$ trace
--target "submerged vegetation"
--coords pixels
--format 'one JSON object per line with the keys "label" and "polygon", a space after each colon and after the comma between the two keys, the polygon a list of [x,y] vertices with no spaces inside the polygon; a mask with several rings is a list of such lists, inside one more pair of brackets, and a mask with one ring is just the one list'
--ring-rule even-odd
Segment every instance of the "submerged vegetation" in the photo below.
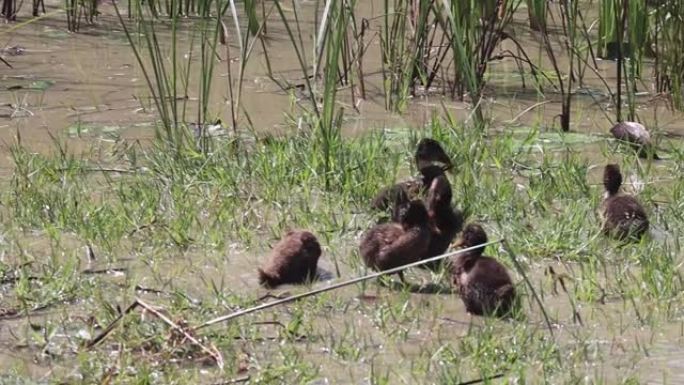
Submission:
{"label": "submerged vegetation", "polygon": [[[153,140],[145,143],[118,138],[89,143],[88,151],[73,151],[68,138],[54,136],[52,154],[31,152],[20,132],[9,148],[13,176],[0,188],[2,230],[0,248],[0,382],[49,376],[51,382],[114,383],[462,383],[470,381],[524,383],[637,383],[654,380],[680,382],[681,364],[659,362],[684,351],[684,301],[681,271],[684,218],[684,153],[680,139],[657,134],[659,161],[601,135],[571,131],[574,102],[586,87],[585,74],[597,75],[605,89],[587,93],[608,95],[600,106],[612,122],[638,118],[639,86],[665,94],[681,109],[681,36],[684,8],[679,0],[660,2],[605,0],[587,7],[565,1],[378,1],[383,16],[373,21],[363,16],[359,0],[333,0],[304,5],[296,1],[184,1],[115,3],[114,10],[148,90],[139,103],[157,115]],[[521,301],[520,317],[508,320],[469,316],[441,273],[412,268],[405,273],[421,287],[361,283],[209,325],[208,320],[287,295],[260,288],[257,272],[274,244],[290,229],[309,229],[323,247],[319,265],[335,281],[368,273],[357,247],[361,237],[379,218],[368,206],[381,188],[417,171],[412,165],[416,143],[425,136],[440,141],[453,164],[449,174],[454,206],[482,225],[492,241],[486,253],[507,267]],[[524,88],[531,79],[536,99],[561,101],[559,130],[554,130],[551,117],[534,127],[501,126],[489,113],[496,87],[490,68],[497,60],[514,62]],[[623,189],[637,194],[649,217],[649,232],[633,243],[601,235],[602,172],[607,163],[617,163],[625,176]],[[292,108],[286,112],[287,130],[282,136],[252,125],[252,112],[242,102],[245,74],[257,51],[271,81],[291,95]],[[402,113],[423,97],[445,96],[425,127],[373,130],[357,135],[342,135],[345,124],[374,86],[386,110]],[[273,29],[280,28],[277,44],[287,44],[298,67],[294,75],[277,72],[270,51]],[[94,23],[98,3],[67,2],[68,30],[77,30],[81,19]],[[539,45],[523,46],[514,28],[520,14]],[[615,46],[616,79],[604,76],[598,57],[608,57]],[[458,122],[446,105],[455,98],[469,107],[466,119]],[[381,84],[373,84],[367,58],[378,53]],[[227,97],[217,106],[211,95],[219,86]],[[290,286],[282,289],[297,293],[306,290]]]}

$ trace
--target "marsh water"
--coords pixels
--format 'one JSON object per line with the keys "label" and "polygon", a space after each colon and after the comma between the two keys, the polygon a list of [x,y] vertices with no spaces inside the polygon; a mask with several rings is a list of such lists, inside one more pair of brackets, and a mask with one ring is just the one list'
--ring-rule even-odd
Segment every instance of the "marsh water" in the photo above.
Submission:
{"label": "marsh water", "polygon": [[[0,26],[4,57],[14,68],[2,68],[0,87],[0,172],[6,185],[15,167],[8,148],[20,135],[21,144],[34,152],[55,153],[55,137],[65,142],[73,154],[88,153],[97,164],[99,154],[92,148],[105,148],[118,141],[148,143],[153,139],[156,115],[143,77],[110,2],[103,2],[96,25],[82,27],[80,33],[68,33],[61,13],[7,32],[12,24]],[[377,319],[370,319],[364,309],[384,306],[393,299],[409,295],[380,289],[370,283],[366,288],[351,287],[327,296],[312,306],[346,308],[347,320],[323,315],[312,326],[361,342],[363,353],[332,349],[315,341],[305,341],[306,358],[318,364],[321,376],[313,384],[366,383],[372,365],[391,369],[396,362],[424,355],[443,341],[464,339],[472,328],[490,328],[506,334],[511,325],[469,316],[453,294],[410,294],[412,313],[396,315],[398,337],[390,339],[377,331]],[[651,329],[638,313],[620,301],[603,300],[577,305],[583,323],[573,321],[572,306],[564,292],[551,293],[552,284],[545,272],[549,264],[532,266],[529,279],[535,284],[551,318],[554,335],[550,334],[538,306],[530,305],[529,324],[538,326],[540,338],[554,338],[564,345],[583,343],[586,356],[576,359],[577,371],[586,373],[586,379],[601,379],[608,384],[631,373],[643,383],[656,384],[684,383],[684,319],[679,315]],[[159,292],[140,291],[140,296],[151,301],[172,297],[174,292],[186,292],[189,301],[200,301],[208,295],[206,282],[222,282],[233,295],[252,296],[258,286],[253,263],[268,252],[265,248],[249,251],[234,243],[222,251],[211,254],[190,249],[172,256],[158,266],[122,255],[89,264],[84,256],[80,269],[103,270],[96,274],[112,286],[112,299],[123,307],[134,298],[119,288],[134,281],[139,288],[153,288]],[[413,98],[403,113],[387,113],[383,94],[378,31],[381,2],[373,0],[360,5],[359,14],[372,21],[370,43],[365,64],[367,97],[354,108],[349,89],[341,89],[339,105],[345,108],[344,134],[351,136],[374,130],[420,129],[445,108],[459,120],[468,120],[471,106],[436,92]],[[4,314],[0,323],[0,372],[15,373],[46,383],[57,373],[67,377],[74,369],[75,352],[65,351],[81,333],[88,333],[88,314],[80,310],[83,299],[36,312],[28,318],[29,325],[39,325],[50,319],[70,319],[73,330],[57,329],[57,342],[38,351],[22,343],[16,332],[27,324],[27,317]],[[486,109],[495,131],[520,130],[522,137],[529,126],[551,134],[557,131],[560,97],[549,90],[542,96],[530,85],[523,89],[517,66],[511,59],[490,62]],[[267,76],[261,48],[256,48],[247,66],[242,102],[256,133],[281,135],[292,127],[285,114],[296,112],[291,106],[297,90],[283,91]],[[611,103],[600,78],[588,73],[573,100],[572,129],[582,146],[577,147],[589,160],[600,156],[593,143],[606,137],[611,123],[606,113]],[[661,140],[677,147],[684,132],[684,114],[670,110],[664,100],[654,96],[647,82],[642,83],[638,99],[638,116]],[[295,84],[302,81],[298,63],[282,26],[273,15],[268,28],[269,53],[275,76]],[[223,56],[216,64],[210,111],[225,122],[229,121],[227,65],[237,72],[239,58]],[[524,10],[517,15],[511,32],[533,52],[541,52],[539,39],[526,29],[515,27],[526,23]],[[339,257],[351,253],[355,238],[330,240],[325,247],[326,254]],[[25,234],[34,255],[45,255],[49,243],[39,234]],[[329,258],[321,261],[321,268],[348,277],[361,272],[347,265],[335,266]],[[602,61],[600,75],[610,83],[615,83],[615,62]],[[430,329],[413,322],[414,314],[434,313]],[[271,351],[267,338],[252,355],[267,359]],[[414,383],[409,369],[394,376],[392,383]],[[423,271],[408,275],[416,282],[428,283],[433,277]],[[538,378],[527,378],[531,382],[566,382],[563,376],[546,378],[540,373]],[[313,11],[313,2],[302,2],[303,19],[308,21]],[[276,336],[279,332],[274,325],[263,325],[262,337]],[[59,9],[61,3],[48,3],[48,13]],[[598,169],[589,174],[597,184],[600,180]],[[572,266],[557,264],[558,271],[571,271]],[[0,298],[14,288],[3,284]],[[191,87],[188,100],[197,100],[196,90]],[[314,23],[305,23],[310,29],[303,34],[310,36]],[[254,319],[268,321],[270,316],[257,315]],[[358,327],[353,333],[346,328],[350,323]],[[634,306],[648,313],[650,306]],[[330,359],[347,353],[345,360]],[[180,38],[189,38],[189,29]],[[161,36],[171,36],[162,29]],[[233,54],[238,44],[232,42]]]}

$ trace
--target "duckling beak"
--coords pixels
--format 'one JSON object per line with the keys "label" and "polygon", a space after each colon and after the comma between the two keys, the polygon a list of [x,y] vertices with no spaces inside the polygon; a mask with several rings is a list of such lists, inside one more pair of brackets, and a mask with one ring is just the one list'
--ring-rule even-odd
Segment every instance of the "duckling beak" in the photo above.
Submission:
{"label": "duckling beak", "polygon": [[449,248],[452,249],[456,249],[461,248],[463,244],[463,240],[462,239],[458,239],[452,243],[451,244]]}
{"label": "duckling beak", "polygon": [[444,171],[451,169],[453,165],[451,159],[447,153],[440,149],[436,155],[435,153],[435,158],[432,160],[441,163],[444,165],[443,168]]}
{"label": "duckling beak", "polygon": [[418,170],[431,166],[435,163],[442,163],[440,168],[445,172],[449,171],[453,173],[453,164],[451,160],[445,154],[445,157],[440,157],[437,159],[418,159],[417,164]]}

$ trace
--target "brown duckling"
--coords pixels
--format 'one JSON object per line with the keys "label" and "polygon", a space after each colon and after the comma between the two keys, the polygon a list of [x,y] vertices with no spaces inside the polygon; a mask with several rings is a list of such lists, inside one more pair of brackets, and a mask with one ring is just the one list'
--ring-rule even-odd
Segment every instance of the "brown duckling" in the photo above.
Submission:
{"label": "brown duckling", "polygon": [[[442,174],[432,180],[427,195],[428,214],[432,225],[432,230],[430,243],[424,259],[434,257],[445,253],[452,241],[461,230],[463,225],[463,213],[454,209],[451,204],[452,196],[452,190],[446,175]],[[423,266],[435,271],[440,269],[443,261],[435,261],[421,266]]]}
{"label": "brown duckling", "polygon": [[[484,246],[455,256],[451,261],[452,284],[456,287],[468,313],[479,315],[489,315],[502,316],[509,315],[515,302],[516,292],[510,277],[505,267],[493,258],[483,255]],[[455,246],[465,248],[485,243],[489,240],[484,230],[479,224],[470,223],[465,228]]]}
{"label": "brown duckling", "polygon": [[263,286],[270,288],[276,287],[281,284],[292,283],[303,283],[311,280],[316,276],[317,264],[319,258],[321,254],[321,247],[317,239],[311,232],[302,230],[293,230],[287,232],[284,236],[275,246],[271,254],[270,259],[264,267],[258,269],[259,282]]}
{"label": "brown duckling", "polygon": [[[420,178],[413,179],[398,183],[392,186],[384,188],[376,195],[372,202],[372,208],[377,210],[384,211],[388,210],[392,205],[397,203],[401,204],[408,203],[411,199],[415,199],[429,187],[433,178],[441,174],[452,167],[451,160],[442,147],[435,139],[425,138],[419,141],[414,159],[417,167],[421,175]],[[433,162],[441,164],[434,166]]]}
{"label": "brown duckling", "polygon": [[603,181],[605,189],[605,197],[600,208],[600,212],[602,219],[602,231],[619,239],[632,238],[638,239],[648,230],[649,222],[643,206],[632,196],[620,192],[623,178],[618,165],[614,164],[608,164],[604,170]]}
{"label": "brown duckling", "polygon": [[[400,209],[400,223],[387,223],[377,225],[365,233],[359,247],[361,256],[367,266],[377,271],[381,271],[393,268],[417,261],[426,253],[430,240],[429,217],[424,204],[419,200],[414,200]],[[403,272],[398,272],[400,279],[404,282]]]}
{"label": "brown duckling", "polygon": [[653,154],[653,159],[660,159],[657,155],[654,150],[649,131],[647,130],[645,126],[637,122],[626,121],[624,122],[619,122],[610,129],[611,134],[618,140],[629,143],[637,152],[639,157],[644,158],[648,158],[648,154],[652,152]]}
{"label": "brown duckling", "polygon": [[433,165],[423,167],[420,171],[422,178],[397,184],[388,189],[388,198],[391,198],[391,205],[387,205],[391,208],[391,214],[390,219],[394,222],[400,222],[399,215],[399,210],[409,204],[411,200],[418,199],[424,194],[424,190],[430,186],[435,178],[440,177],[446,178],[445,171],[443,166]]}

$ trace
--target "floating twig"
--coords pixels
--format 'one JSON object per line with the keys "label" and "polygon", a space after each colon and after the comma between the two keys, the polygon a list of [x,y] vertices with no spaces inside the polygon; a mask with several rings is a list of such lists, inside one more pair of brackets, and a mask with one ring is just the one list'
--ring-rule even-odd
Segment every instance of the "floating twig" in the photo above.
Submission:
{"label": "floating twig", "polygon": [[222,382],[211,384],[214,385],[227,385],[232,384],[241,383],[249,381],[251,377],[248,375],[240,377],[239,377]]}
{"label": "floating twig", "polygon": [[149,223],[138,226],[129,232],[128,235],[129,237],[132,236],[138,232],[146,229],[151,227],[156,224],[157,224],[157,219],[156,214]]}
{"label": "floating twig", "polygon": [[199,347],[213,358],[217,364],[220,369],[223,369],[224,363],[221,354],[215,347],[209,348],[204,345],[198,340],[193,336],[188,333],[185,329],[174,322],[167,317],[163,314],[145,302],[138,298],[136,298],[136,303],[149,311],[160,319],[179,332],[187,339]]}
{"label": "floating twig", "polygon": [[150,305],[138,298],[136,298],[134,302],[130,305],[116,318],[109,324],[105,330],[86,344],[86,348],[89,349],[96,345],[110,334],[121,319],[139,306],[150,312],[158,318],[170,326],[175,330],[179,332],[188,340],[199,347],[205,352],[209,354],[216,362],[220,369],[223,369],[224,363],[221,355],[216,348],[212,347],[212,348],[207,347],[194,337],[187,332],[187,331]]}
{"label": "floating twig", "polygon": [[128,268],[118,268],[113,268],[93,269],[91,268],[85,269],[81,271],[81,274],[86,275],[103,275],[119,273],[126,273],[128,272]]}
{"label": "floating twig", "polygon": [[502,373],[491,376],[481,378],[464,382],[459,383],[458,385],[472,385],[499,378],[503,377],[505,375]]}
{"label": "floating twig", "polygon": [[172,295],[169,292],[157,289],[145,287],[138,285],[134,286],[134,290],[139,291],[145,293],[150,293],[160,295]]}
{"label": "floating twig", "polygon": [[129,313],[140,304],[136,300],[123,312],[118,315],[100,334],[91,340],[85,345],[88,350],[97,344],[110,334],[116,325],[125,315]]}

